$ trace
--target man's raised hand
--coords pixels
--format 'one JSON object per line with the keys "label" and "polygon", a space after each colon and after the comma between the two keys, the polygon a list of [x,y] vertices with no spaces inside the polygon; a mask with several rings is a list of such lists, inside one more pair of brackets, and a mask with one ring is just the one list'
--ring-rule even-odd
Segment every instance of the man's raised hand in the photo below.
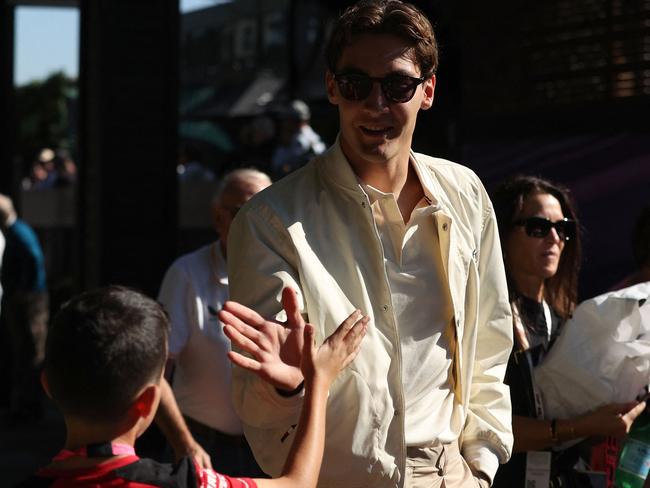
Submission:
{"label": "man's raised hand", "polygon": [[228,301],[218,315],[224,326],[224,332],[234,345],[253,356],[249,357],[234,351],[229,352],[228,357],[236,365],[254,372],[278,389],[289,391],[296,389],[304,380],[300,367],[302,356],[305,323],[299,311],[297,294],[292,288],[284,288],[282,294],[282,303],[287,316],[287,321],[283,323],[264,319],[254,311],[236,302]]}

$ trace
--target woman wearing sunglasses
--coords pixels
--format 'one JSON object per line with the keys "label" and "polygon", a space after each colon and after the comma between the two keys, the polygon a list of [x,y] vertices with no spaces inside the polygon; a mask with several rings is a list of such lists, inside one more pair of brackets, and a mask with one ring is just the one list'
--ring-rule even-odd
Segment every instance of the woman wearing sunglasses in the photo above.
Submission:
{"label": "woman wearing sunglasses", "polygon": [[510,385],[513,415],[514,446],[511,461],[499,468],[493,487],[544,486],[550,479],[550,487],[591,487],[588,476],[577,473],[573,468],[578,460],[580,445],[564,450],[550,449],[569,441],[590,437],[623,436],[643,409],[643,404],[615,404],[603,406],[581,416],[567,419],[553,419],[545,416],[542,401],[534,383],[533,369],[540,363],[577,303],[577,285],[581,254],[580,238],[575,209],[566,189],[540,178],[528,176],[518,176],[508,180],[497,189],[493,200],[501,238],[513,317],[514,348],[508,364],[505,382]]}

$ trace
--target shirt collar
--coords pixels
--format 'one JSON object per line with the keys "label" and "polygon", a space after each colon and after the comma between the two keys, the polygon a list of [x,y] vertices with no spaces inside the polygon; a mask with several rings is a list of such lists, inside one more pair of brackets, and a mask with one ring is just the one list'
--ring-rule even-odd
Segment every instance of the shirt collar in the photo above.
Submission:
{"label": "shirt collar", "polygon": [[[423,189],[424,196],[423,198],[427,206],[438,208],[438,202],[433,195],[434,193],[431,186],[431,182],[429,178],[422,178],[427,173],[423,171],[413,153],[412,152],[408,163],[413,166],[419,181]],[[371,204],[373,204],[378,200],[392,195],[392,193],[386,193],[371,186],[363,182],[359,177],[355,175],[358,183],[367,195]]]}
{"label": "shirt collar", "polygon": [[[343,190],[357,194],[362,196],[367,194],[363,186],[353,170],[342,150],[340,144],[340,133],[334,143],[325,153],[319,157],[318,164],[319,170],[322,176]],[[430,205],[436,208],[442,208],[441,203],[435,195],[442,195],[439,189],[439,186],[434,177],[423,162],[419,161],[417,154],[412,151],[410,153],[410,163],[415,169],[424,191],[425,197]]]}

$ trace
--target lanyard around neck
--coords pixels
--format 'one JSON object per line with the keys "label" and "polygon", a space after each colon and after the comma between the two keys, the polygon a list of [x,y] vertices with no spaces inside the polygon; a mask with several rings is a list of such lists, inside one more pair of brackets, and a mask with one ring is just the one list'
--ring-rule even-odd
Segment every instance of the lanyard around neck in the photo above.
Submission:
{"label": "lanyard around neck", "polygon": [[547,301],[543,300],[542,303],[547,331],[547,338],[549,342],[550,342],[552,335],[552,318],[551,311],[549,305],[545,302]]}
{"label": "lanyard around neck", "polygon": [[63,449],[54,457],[53,461],[62,461],[74,457],[98,458],[99,457],[110,457],[120,455],[135,455],[135,450],[133,446],[125,444],[96,443],[74,450]]}

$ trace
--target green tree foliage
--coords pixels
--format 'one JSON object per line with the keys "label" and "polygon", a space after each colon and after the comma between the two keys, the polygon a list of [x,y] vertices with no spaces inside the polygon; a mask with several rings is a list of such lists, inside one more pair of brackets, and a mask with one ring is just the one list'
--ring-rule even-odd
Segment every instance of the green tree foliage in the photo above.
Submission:
{"label": "green tree foliage", "polygon": [[67,77],[62,71],[51,75],[44,80],[34,81],[16,88],[15,92],[17,128],[17,152],[27,169],[42,148],[47,147],[55,149],[63,148],[68,149],[74,156],[75,150],[75,132],[74,109],[77,97],[77,80]]}

